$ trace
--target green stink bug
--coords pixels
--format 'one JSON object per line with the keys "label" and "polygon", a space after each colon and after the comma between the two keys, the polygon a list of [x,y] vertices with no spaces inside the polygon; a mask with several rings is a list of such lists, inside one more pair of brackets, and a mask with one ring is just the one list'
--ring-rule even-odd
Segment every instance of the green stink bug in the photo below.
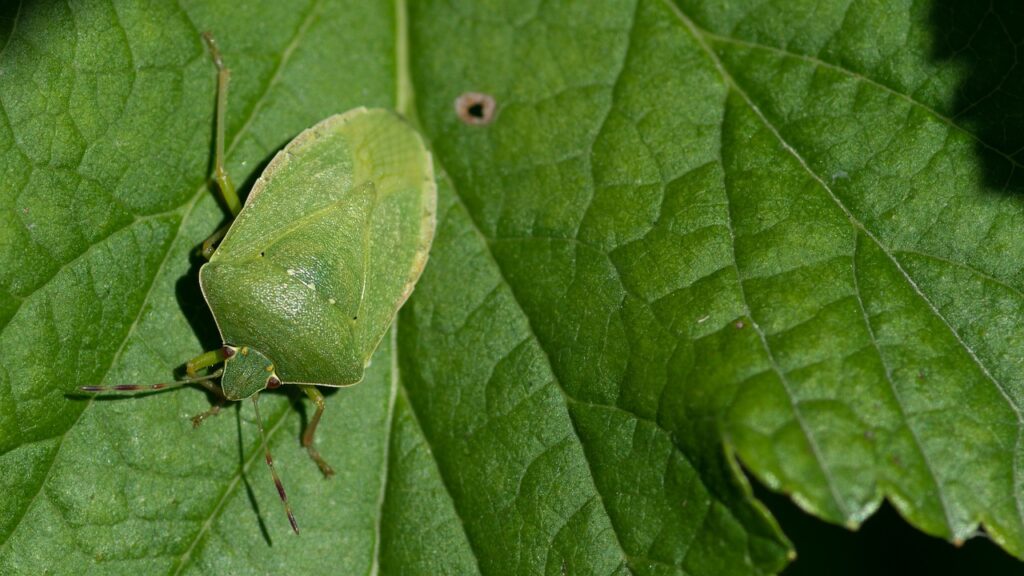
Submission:
{"label": "green stink bug", "polygon": [[[314,448],[314,434],[324,409],[324,399],[317,386],[339,387],[358,384],[370,359],[423,271],[434,233],[436,193],[431,157],[417,131],[392,111],[358,108],[330,117],[299,134],[274,157],[252,188],[243,209],[224,165],[224,121],[229,73],[210,34],[203,35],[218,70],[214,178],[234,220],[213,234],[202,246],[208,261],[200,270],[200,286],[218,327],[224,345],[187,362],[187,380],[150,385],[84,386],[86,392],[154,390],[199,383],[227,402],[252,398],[261,436],[264,432],[258,409],[258,392],[285,384],[296,384],[316,403],[316,411],[303,434],[302,443],[326,477],[334,473]],[[299,530],[263,435],[263,444],[268,464],[294,531]],[[219,404],[193,420],[196,425],[221,408]]]}

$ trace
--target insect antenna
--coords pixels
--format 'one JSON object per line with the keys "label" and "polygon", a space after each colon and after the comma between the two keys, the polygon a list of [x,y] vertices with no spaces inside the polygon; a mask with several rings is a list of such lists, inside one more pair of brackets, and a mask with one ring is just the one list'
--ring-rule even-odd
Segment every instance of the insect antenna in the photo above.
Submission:
{"label": "insect antenna", "polygon": [[185,386],[192,384],[202,384],[205,388],[211,380],[218,378],[221,374],[223,370],[218,370],[208,375],[171,382],[141,385],[135,384],[127,384],[100,386],[79,386],[80,391],[92,393],[123,392],[151,391],[155,391]]}
{"label": "insect antenna", "polygon": [[265,453],[265,457],[267,464],[270,469],[275,485],[282,501],[291,526],[296,534],[299,534],[299,528],[291,508],[282,482],[275,469],[263,425],[258,408],[258,394],[254,394],[252,398],[258,426],[260,432]]}

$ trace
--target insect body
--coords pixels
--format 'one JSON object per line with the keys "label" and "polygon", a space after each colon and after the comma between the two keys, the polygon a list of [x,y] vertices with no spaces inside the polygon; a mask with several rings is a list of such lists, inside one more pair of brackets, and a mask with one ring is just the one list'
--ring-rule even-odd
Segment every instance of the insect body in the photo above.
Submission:
{"label": "insect body", "polygon": [[[200,283],[225,343],[257,350],[273,362],[273,372],[284,383],[311,383],[341,387],[361,381],[364,367],[422,271],[433,234],[435,192],[429,156],[415,132],[393,112],[358,109],[330,118],[299,135],[274,158],[253,188],[248,200],[214,254],[200,272]],[[222,385],[230,400],[248,397],[263,387],[249,376],[237,378],[233,360],[226,362]]]}
{"label": "insect body", "polygon": [[[287,384],[298,384],[318,407],[303,435],[303,444],[327,477],[334,473],[313,447],[314,433],[325,405],[317,386],[341,387],[359,382],[372,355],[413,288],[425,264],[434,232],[436,193],[431,157],[417,131],[393,111],[359,108],[330,117],[301,133],[276,155],[254,185],[243,209],[223,165],[223,120],[229,74],[211,37],[204,35],[219,70],[215,170],[215,177],[226,204],[236,216],[230,227],[218,230],[203,246],[209,261],[200,269],[200,284],[224,342],[220,349],[207,352],[187,363],[188,378],[172,385],[201,384],[226,400],[253,399],[258,420],[258,392]],[[169,387],[170,383],[146,386],[82,387],[89,392],[147,390]],[[268,450],[266,456],[294,530],[298,529]],[[220,409],[216,407],[197,417],[195,423]],[[200,376],[221,363],[221,369]]]}

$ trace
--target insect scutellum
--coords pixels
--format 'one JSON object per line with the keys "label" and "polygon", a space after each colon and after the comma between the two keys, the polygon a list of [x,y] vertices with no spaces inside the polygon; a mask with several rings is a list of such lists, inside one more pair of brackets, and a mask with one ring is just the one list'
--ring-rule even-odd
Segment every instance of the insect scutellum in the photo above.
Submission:
{"label": "insect scutellum", "polygon": [[221,387],[226,398],[233,401],[241,400],[250,397],[264,389],[273,389],[279,387],[282,383],[275,371],[273,362],[261,352],[248,346],[236,346],[226,345],[221,349],[224,360],[223,373],[221,377]]}

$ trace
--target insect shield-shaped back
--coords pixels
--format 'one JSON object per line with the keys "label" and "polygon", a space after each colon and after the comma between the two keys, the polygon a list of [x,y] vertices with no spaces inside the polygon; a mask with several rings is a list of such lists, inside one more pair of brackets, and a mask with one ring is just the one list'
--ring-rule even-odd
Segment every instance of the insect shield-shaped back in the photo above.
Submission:
{"label": "insect shield-shaped back", "polygon": [[358,383],[371,356],[388,329],[396,313],[408,297],[425,264],[434,231],[436,191],[430,155],[416,131],[393,112],[360,108],[329,118],[300,134],[276,155],[252,189],[247,202],[209,262],[200,271],[201,285],[225,344],[257,350],[268,358],[282,382],[343,386]]}

